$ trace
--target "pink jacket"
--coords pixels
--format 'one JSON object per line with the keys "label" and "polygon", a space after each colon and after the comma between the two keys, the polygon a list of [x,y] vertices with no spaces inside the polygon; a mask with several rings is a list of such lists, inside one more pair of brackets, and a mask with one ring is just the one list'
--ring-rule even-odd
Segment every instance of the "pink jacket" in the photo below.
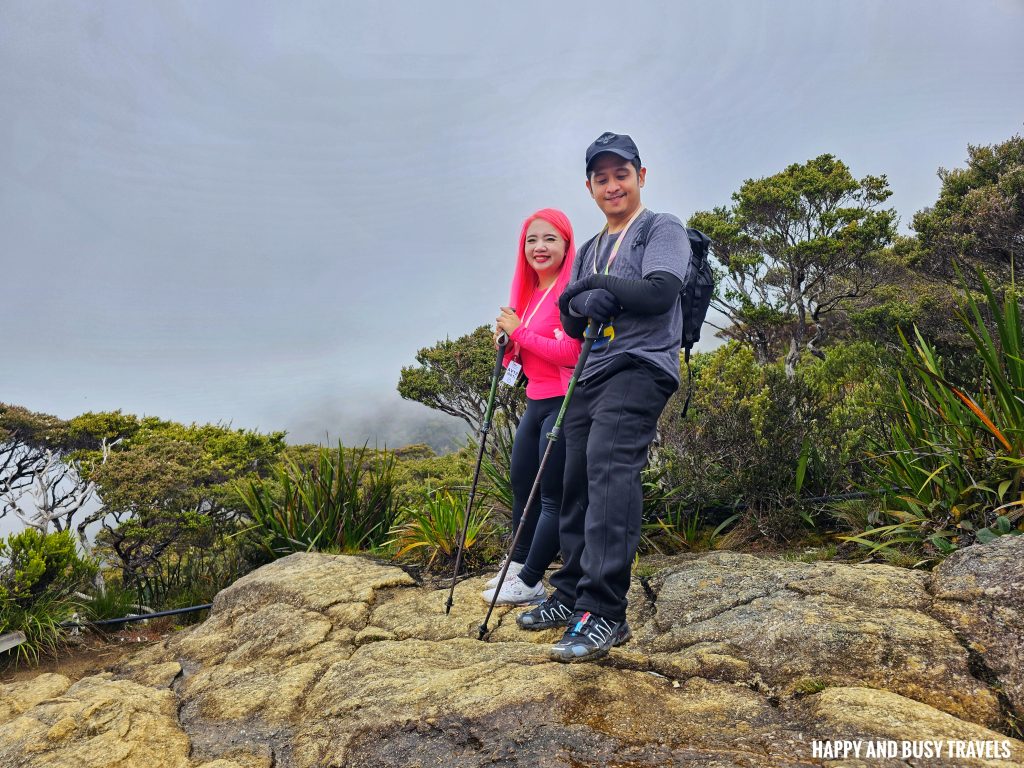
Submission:
{"label": "pink jacket", "polygon": [[[528,327],[522,324],[511,334],[509,347],[505,357],[505,366],[517,354],[528,381],[525,394],[532,399],[540,399],[564,396],[582,346],[580,341],[565,335],[560,322],[556,291],[552,290],[533,316]],[[533,300],[539,299],[543,292],[538,290]],[[532,301],[528,310],[532,312]]]}

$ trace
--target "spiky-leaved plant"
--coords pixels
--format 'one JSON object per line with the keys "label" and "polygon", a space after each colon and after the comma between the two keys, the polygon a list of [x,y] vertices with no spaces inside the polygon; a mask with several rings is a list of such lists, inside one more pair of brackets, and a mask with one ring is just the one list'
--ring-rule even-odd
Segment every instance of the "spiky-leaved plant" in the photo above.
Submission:
{"label": "spiky-leaved plant", "polygon": [[[946,555],[967,544],[1016,532],[1024,510],[1024,331],[1021,327],[1020,294],[1012,284],[1000,301],[988,281],[979,273],[985,301],[981,302],[964,286],[964,304],[957,316],[973,342],[982,367],[974,393],[950,381],[934,349],[915,328],[913,345],[900,333],[904,347],[914,362],[906,376],[898,376],[895,415],[876,447],[874,481],[884,487],[903,488],[884,498],[883,514],[892,522],[843,538],[867,546],[871,552],[906,547],[929,555],[921,563]],[[992,318],[995,334],[985,323],[985,309]]]}

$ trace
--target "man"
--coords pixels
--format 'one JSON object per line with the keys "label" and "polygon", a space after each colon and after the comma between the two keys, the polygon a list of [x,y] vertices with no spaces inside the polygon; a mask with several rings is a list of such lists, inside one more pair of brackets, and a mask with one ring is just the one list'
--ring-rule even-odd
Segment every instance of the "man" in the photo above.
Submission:
{"label": "man", "polygon": [[564,637],[550,649],[552,659],[569,662],[600,658],[632,637],[625,614],[632,562],[640,539],[643,496],[641,474],[660,414],[679,383],[679,354],[683,323],[679,295],[692,256],[686,230],[678,218],[645,210],[639,197],[647,174],[631,137],[604,132],[586,151],[587,189],[606,218],[606,227],[577,253],[571,283],[560,298],[561,319],[566,332],[581,339],[589,319],[605,326],[605,334],[589,355],[566,414],[563,431],[566,449],[563,501],[560,516],[560,543],[564,566],[549,579],[555,591],[546,601],[516,618],[523,630],[567,626]]}

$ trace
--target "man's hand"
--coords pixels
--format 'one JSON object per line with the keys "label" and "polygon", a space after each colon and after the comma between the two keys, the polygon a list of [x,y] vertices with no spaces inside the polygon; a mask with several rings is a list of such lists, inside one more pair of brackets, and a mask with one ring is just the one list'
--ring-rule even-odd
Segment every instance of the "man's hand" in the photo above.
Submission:
{"label": "man's hand", "polygon": [[595,284],[594,278],[601,276],[589,275],[567,285],[564,291],[564,295],[567,295],[570,299],[587,290],[598,287],[604,287]]}
{"label": "man's hand", "polygon": [[578,294],[569,301],[569,309],[578,316],[590,318],[601,324],[605,324],[619,313],[621,308],[618,301],[614,295],[605,289],[598,288],[584,291]]}

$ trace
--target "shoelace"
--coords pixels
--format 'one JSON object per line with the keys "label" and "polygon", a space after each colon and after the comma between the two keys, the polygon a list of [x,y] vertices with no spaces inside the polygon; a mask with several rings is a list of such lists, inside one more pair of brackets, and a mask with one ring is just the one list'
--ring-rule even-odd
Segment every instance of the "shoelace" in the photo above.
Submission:
{"label": "shoelace", "polygon": [[541,620],[548,621],[567,618],[568,611],[561,604],[556,601],[554,597],[549,597],[540,607]]}
{"label": "shoelace", "polygon": [[506,579],[500,590],[500,593],[510,594],[523,593],[531,589],[516,574]]}
{"label": "shoelace", "polygon": [[589,638],[599,645],[604,644],[610,637],[612,633],[612,626],[603,619],[594,622],[590,632],[585,633]]}
{"label": "shoelace", "polygon": [[570,636],[575,637],[583,636],[587,637],[599,645],[604,643],[610,637],[613,628],[605,619],[594,616],[587,611],[581,618],[569,631]]}

